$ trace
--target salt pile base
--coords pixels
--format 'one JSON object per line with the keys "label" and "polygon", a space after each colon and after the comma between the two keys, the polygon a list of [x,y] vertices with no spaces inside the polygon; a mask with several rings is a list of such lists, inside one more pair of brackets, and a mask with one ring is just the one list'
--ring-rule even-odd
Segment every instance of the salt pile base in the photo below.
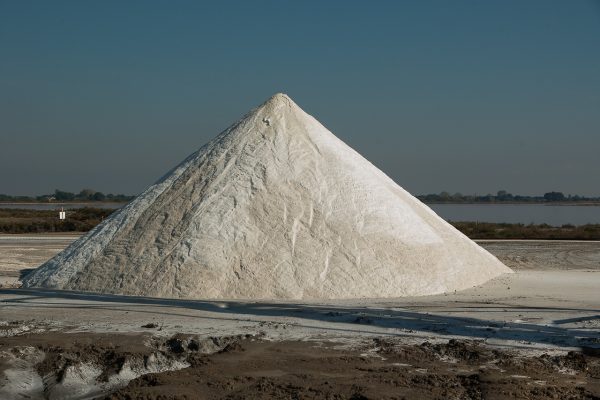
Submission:
{"label": "salt pile base", "polygon": [[459,232],[303,111],[285,94],[276,94],[192,155],[135,199],[52,259],[24,278],[24,286],[132,295],[177,298],[262,299],[300,299],[371,298],[425,295],[464,289],[511,271],[492,255]]}

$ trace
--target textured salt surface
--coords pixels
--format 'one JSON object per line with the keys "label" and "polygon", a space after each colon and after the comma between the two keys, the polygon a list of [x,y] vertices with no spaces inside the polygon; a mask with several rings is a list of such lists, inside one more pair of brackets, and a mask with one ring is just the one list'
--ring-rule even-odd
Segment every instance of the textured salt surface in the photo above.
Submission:
{"label": "textured salt surface", "polygon": [[287,95],[277,94],[196,152],[125,207],[24,279],[24,286],[79,290],[95,292],[182,298],[324,298],[391,297],[432,294],[472,287],[510,270],[489,253],[460,233],[303,111]]}

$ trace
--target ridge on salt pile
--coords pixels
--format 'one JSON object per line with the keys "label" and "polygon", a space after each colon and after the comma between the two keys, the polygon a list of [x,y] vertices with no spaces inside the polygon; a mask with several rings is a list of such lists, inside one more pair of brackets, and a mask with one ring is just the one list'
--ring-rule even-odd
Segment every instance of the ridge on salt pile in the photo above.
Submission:
{"label": "ridge on salt pile", "polygon": [[119,294],[182,298],[274,299],[320,299],[425,295],[464,289],[511,271],[497,259],[451,226],[302,110],[285,94],[276,94],[189,157],[126,206],[113,214],[97,227],[23,279],[24,287],[40,287]]}

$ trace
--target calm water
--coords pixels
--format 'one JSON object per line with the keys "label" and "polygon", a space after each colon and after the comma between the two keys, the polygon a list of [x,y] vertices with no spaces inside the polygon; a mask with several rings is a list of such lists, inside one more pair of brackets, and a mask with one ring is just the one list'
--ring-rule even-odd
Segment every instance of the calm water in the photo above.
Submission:
{"label": "calm water", "polygon": [[534,204],[508,204],[502,205],[472,204],[431,204],[430,206],[435,212],[446,220],[455,221],[476,221],[481,222],[537,224],[545,223],[550,225],[559,226],[565,224],[581,225],[591,223],[600,224],[600,206],[565,206]]}
{"label": "calm water", "polygon": [[[565,224],[581,225],[591,223],[600,224],[600,206],[555,206],[539,204],[507,204],[503,205],[477,204],[431,204],[430,207],[444,219],[452,221],[464,221],[522,223],[526,224],[533,223],[538,224],[545,223],[557,226]],[[66,209],[72,208],[93,207],[115,209],[122,207],[123,203],[73,203],[61,204],[57,203],[47,204],[16,204],[0,203],[0,208],[12,208],[46,210],[59,210],[62,206]]]}
{"label": "calm water", "polygon": [[87,207],[99,208],[112,209],[117,209],[122,207],[125,203],[113,203],[104,202],[100,203],[0,203],[0,208],[24,209],[43,210],[60,210],[61,208],[68,209],[75,209]]}

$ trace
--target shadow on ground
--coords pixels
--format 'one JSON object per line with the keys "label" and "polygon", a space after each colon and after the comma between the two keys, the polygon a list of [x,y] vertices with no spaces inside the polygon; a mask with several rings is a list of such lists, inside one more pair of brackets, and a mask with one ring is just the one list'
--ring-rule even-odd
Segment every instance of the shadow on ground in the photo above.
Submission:
{"label": "shadow on ground", "polygon": [[[111,295],[40,289],[0,289],[0,294],[18,296],[0,301],[0,309],[12,306],[51,309],[73,308],[95,310],[113,310],[145,313],[155,316],[165,315],[207,319],[257,322],[264,324],[265,320],[251,318],[292,317],[293,321],[285,321],[295,326],[353,333],[402,336],[416,332],[431,333],[442,336],[455,336],[484,340],[488,339],[517,341],[526,344],[537,343],[565,347],[579,347],[595,354],[600,347],[600,334],[598,330],[562,327],[567,323],[600,319],[600,315],[589,316],[589,312],[600,314],[600,310],[584,310],[569,308],[539,307],[527,307],[489,303],[457,305],[444,311],[463,312],[477,311],[487,313],[501,313],[508,310],[535,315],[545,313],[585,312],[588,316],[558,320],[549,325],[520,322],[505,322],[467,317],[433,314],[384,305],[374,307],[313,304],[307,303],[187,300]],[[200,315],[183,314],[183,309],[200,311],[211,314]],[[318,326],[310,325],[310,320],[326,323]],[[141,309],[142,305],[153,309]],[[388,328],[383,330],[370,328]]]}

